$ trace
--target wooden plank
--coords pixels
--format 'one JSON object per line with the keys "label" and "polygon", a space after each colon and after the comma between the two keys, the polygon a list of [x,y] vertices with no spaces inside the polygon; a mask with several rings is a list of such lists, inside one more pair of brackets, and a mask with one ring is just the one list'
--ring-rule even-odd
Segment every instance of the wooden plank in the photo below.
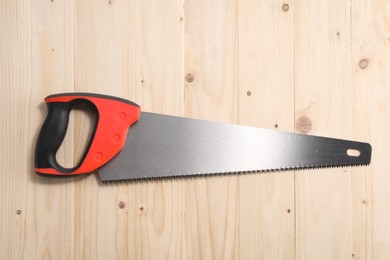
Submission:
{"label": "wooden plank", "polygon": [[[291,131],[294,129],[294,8],[292,1],[254,1],[240,0],[239,39],[239,84],[240,124]],[[294,259],[294,172],[287,173],[267,174],[258,174],[239,177],[239,251],[242,259]]]}
{"label": "wooden plank", "polygon": [[[238,48],[238,10],[237,1],[219,1],[215,2],[203,1],[185,1],[185,43],[184,47],[185,63],[185,88],[184,97],[185,115],[189,117],[237,123],[238,117],[238,98],[237,94],[238,80],[237,54]],[[237,237],[238,233],[237,220],[237,178],[233,176],[199,179],[185,182],[185,252],[185,258],[194,259],[230,259],[237,256]]]}
{"label": "wooden plank", "polygon": [[[111,0],[97,2],[85,0],[76,2],[75,11],[76,15],[75,38],[75,90],[79,92],[90,92],[106,94],[130,99],[134,99],[133,77],[133,14],[134,8],[132,2]],[[76,179],[75,189],[74,246],[74,259],[128,259],[131,253],[128,249],[128,227],[127,216],[130,203],[127,186],[111,185],[101,185],[97,176],[93,174],[88,176],[82,176]],[[91,117],[76,117],[75,144],[84,143],[93,121]],[[77,145],[75,153],[79,153],[84,148]]]}
{"label": "wooden plank", "polygon": [[[297,132],[343,138],[351,138],[351,84],[350,59],[351,55],[350,44],[350,1],[340,1],[334,2],[301,0],[296,2],[295,9],[295,61],[295,96],[296,128]],[[296,255],[298,259],[346,259],[351,258],[352,246],[351,185],[349,169],[341,168],[298,172],[296,176]]]}
{"label": "wooden plank", "polygon": [[[43,98],[49,94],[59,92],[68,92],[74,90],[74,1],[63,2],[59,1],[33,2],[31,25],[32,29],[32,89],[31,96],[35,103],[30,103],[33,107],[41,104],[39,115],[34,118],[35,129],[32,143],[36,142],[37,131],[42,123],[46,112],[43,103]],[[27,223],[31,228],[26,233],[29,243],[25,244],[27,249],[24,256],[27,259],[31,257],[29,251],[35,252],[34,259],[46,258],[69,259],[73,257],[73,225],[74,203],[73,197],[74,189],[73,180],[44,178],[34,175],[34,183],[30,183],[33,192],[28,196],[29,200],[28,204],[32,213],[29,217]],[[73,121],[71,122],[68,135],[57,155],[58,161],[65,165],[73,165],[74,159]]]}
{"label": "wooden plank", "polygon": [[[45,258],[68,259],[72,257],[72,249],[73,229],[72,225],[73,203],[72,193],[73,189],[71,180],[56,180],[37,176],[34,172],[33,156],[37,134],[46,113],[46,107],[42,104],[44,96],[52,92],[68,90],[73,90],[73,26],[74,22],[73,9],[73,1],[61,2],[41,2],[9,1],[2,3],[1,13],[1,31],[4,37],[1,37],[1,55],[2,87],[4,91],[1,96],[2,125],[1,132],[2,144],[6,148],[1,150],[1,154],[5,160],[1,171],[2,208],[10,210],[2,210],[1,225],[2,234],[1,241],[1,259],[41,259]],[[69,139],[57,156],[62,162],[69,163],[73,160],[72,143]]]}
{"label": "wooden plank", "polygon": [[187,1],[185,7],[185,45],[184,49],[185,53],[185,94],[184,99],[185,111],[185,115],[189,117],[238,123],[238,112],[237,108],[238,102],[237,90],[238,78],[237,56],[238,46],[238,17],[237,13],[238,7],[235,1],[231,0],[229,1],[220,1],[213,3],[206,1]]}
{"label": "wooden plank", "polygon": [[75,70],[75,89],[78,91],[88,91],[117,96],[134,98],[133,79],[133,21],[134,17],[133,12],[133,5],[129,2],[124,2],[112,0],[101,1],[97,3],[87,0],[76,2],[76,40],[75,51],[76,55]]}
{"label": "wooden plank", "polygon": [[[165,2],[151,1],[134,2],[110,1],[95,3],[84,1],[77,5],[76,89],[110,94],[124,97],[139,103],[144,110],[172,114],[180,114],[182,110],[182,41],[183,37],[182,2],[178,1]],[[182,184],[178,182],[160,182],[133,184],[98,185],[97,179],[91,176],[77,183],[77,209],[75,233],[76,258],[90,259],[111,257],[122,259],[137,259],[165,257],[176,258],[181,255],[181,246],[172,242],[182,240],[181,213]],[[85,127],[80,127],[80,133],[85,132]],[[81,134],[76,133],[76,138],[83,138]],[[78,124],[82,126],[84,122],[79,119]]]}
{"label": "wooden plank", "polygon": [[[26,242],[26,213],[28,192],[26,188],[30,179],[32,162],[28,155],[31,143],[30,136],[33,135],[28,129],[30,122],[30,110],[29,94],[31,87],[29,80],[31,76],[31,47],[29,43],[31,39],[31,31],[28,25],[31,19],[31,5],[20,1],[3,1],[0,10],[0,30],[2,34],[0,38],[0,67],[1,75],[0,80],[2,91],[0,98],[1,117],[0,138],[2,146],[0,153],[2,159],[0,177],[1,196],[0,200],[2,207],[0,214],[0,227],[1,231],[0,238],[0,259],[14,259],[23,257],[24,253],[23,246]],[[30,162],[23,164],[23,160]],[[26,26],[20,25],[22,22]]]}
{"label": "wooden plank", "polygon": [[131,244],[129,247],[132,259],[179,259],[183,258],[184,251],[183,230],[183,185],[182,181],[176,180],[168,181],[156,181],[148,183],[141,183],[130,188],[130,195],[132,198],[132,207],[129,209],[131,216],[129,220],[129,239]]}
{"label": "wooden plank", "polygon": [[[145,111],[176,115],[182,115],[183,109],[183,40],[184,36],[183,11],[183,0],[159,1],[152,1],[139,1],[134,8],[134,69],[135,73],[134,82],[136,100]],[[129,191],[131,201],[131,219],[129,219],[129,250],[133,259],[181,259],[183,254],[183,184],[181,180],[173,181],[153,181],[130,186]]]}
{"label": "wooden plank", "polygon": [[352,23],[351,27],[352,37],[352,73],[353,77],[352,86],[354,90],[353,101],[353,134],[355,138],[369,141],[373,148],[372,164],[366,168],[359,168],[353,169],[352,181],[353,203],[353,254],[356,259],[390,259],[390,241],[389,237],[390,227],[389,221],[390,209],[390,194],[389,187],[390,183],[388,158],[390,154],[390,143],[387,137],[390,127],[390,117],[389,96],[390,92],[389,79],[390,68],[389,25],[390,7],[388,1],[353,1],[351,6],[352,14]]}
{"label": "wooden plank", "polygon": [[167,2],[151,1],[143,1],[135,5],[134,10],[134,28],[135,32],[134,39],[135,48],[134,57],[134,69],[135,73],[134,84],[137,102],[141,103],[143,111],[156,112],[166,114],[179,115],[183,115],[183,47],[184,35],[183,0],[171,0]]}

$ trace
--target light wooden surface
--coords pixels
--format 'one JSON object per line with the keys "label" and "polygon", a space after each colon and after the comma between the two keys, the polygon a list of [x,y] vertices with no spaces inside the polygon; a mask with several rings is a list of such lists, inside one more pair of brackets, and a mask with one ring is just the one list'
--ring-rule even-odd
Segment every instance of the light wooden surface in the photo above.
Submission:
{"label": "light wooden surface", "polygon": [[[350,30],[350,2],[346,1],[333,2],[329,1],[301,1],[296,5],[295,56],[295,108],[296,122],[301,122],[306,117],[312,126],[309,132],[314,134],[336,136],[347,139],[353,137],[351,133],[352,125],[352,108],[351,104],[355,102],[351,97],[352,88],[351,79],[352,75],[351,71]],[[296,194],[296,243],[298,259],[352,259],[352,254],[357,255],[352,249],[352,229],[351,178],[352,174],[350,169],[337,168],[323,171],[300,171],[296,176],[295,188]]]}
{"label": "light wooden surface", "polygon": [[[52,0],[42,1],[2,0],[0,6],[0,108],[1,112],[0,237],[0,259],[390,259],[390,163],[390,142],[388,136],[390,129],[390,6],[386,0],[369,1],[363,0],[322,1],[240,0],[217,1],[175,0],[164,1],[72,0],[68,1]],[[94,175],[63,179],[38,177],[33,170],[35,140],[47,110],[42,100],[48,94],[72,91],[94,92],[119,96],[137,102],[147,111],[292,131],[367,141],[374,147],[371,166],[238,176],[160,181],[132,184],[102,185]],[[90,116],[74,110],[65,141],[57,156],[62,165],[74,165],[82,153],[91,123]]]}

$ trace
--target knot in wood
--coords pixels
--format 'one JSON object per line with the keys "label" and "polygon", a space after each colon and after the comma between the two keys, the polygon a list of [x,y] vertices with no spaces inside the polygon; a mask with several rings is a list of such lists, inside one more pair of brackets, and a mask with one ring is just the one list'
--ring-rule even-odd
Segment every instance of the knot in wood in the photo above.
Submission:
{"label": "knot in wood", "polygon": [[190,73],[187,73],[186,77],[185,78],[188,83],[189,83],[193,82],[195,78],[194,74]]}
{"label": "knot in wood", "polygon": [[309,117],[305,116],[301,116],[296,122],[296,130],[300,133],[306,134],[307,133],[312,129],[312,122]]}
{"label": "knot in wood", "polygon": [[124,209],[126,207],[126,203],[123,201],[119,201],[118,206],[120,209]]}
{"label": "knot in wood", "polygon": [[359,64],[359,68],[363,70],[367,68],[369,63],[367,59],[364,59],[360,60]]}

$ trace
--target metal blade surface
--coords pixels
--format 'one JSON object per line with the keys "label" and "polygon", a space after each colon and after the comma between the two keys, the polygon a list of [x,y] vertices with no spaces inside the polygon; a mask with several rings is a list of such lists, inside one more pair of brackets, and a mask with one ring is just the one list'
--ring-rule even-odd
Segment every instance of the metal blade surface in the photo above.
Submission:
{"label": "metal blade surface", "polygon": [[[238,125],[218,123],[200,120],[142,112],[139,121],[130,127],[125,145],[121,152],[108,163],[98,170],[100,177],[102,181],[114,181],[200,175],[231,173],[242,173],[309,168],[369,164],[371,156],[371,146],[367,143],[282,132],[273,130]],[[356,153],[352,156],[348,155],[348,150]]]}

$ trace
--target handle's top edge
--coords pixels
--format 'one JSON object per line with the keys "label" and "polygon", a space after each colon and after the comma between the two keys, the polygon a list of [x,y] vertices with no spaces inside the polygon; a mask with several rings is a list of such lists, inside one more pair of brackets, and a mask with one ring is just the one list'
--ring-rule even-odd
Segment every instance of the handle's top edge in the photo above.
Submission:
{"label": "handle's top edge", "polygon": [[108,99],[117,101],[129,104],[140,108],[140,106],[134,102],[131,101],[126,99],[108,95],[94,93],[80,92],[70,92],[68,93],[63,93],[53,94],[46,97],[45,100],[47,99],[54,98],[63,97],[67,96],[92,97]]}

